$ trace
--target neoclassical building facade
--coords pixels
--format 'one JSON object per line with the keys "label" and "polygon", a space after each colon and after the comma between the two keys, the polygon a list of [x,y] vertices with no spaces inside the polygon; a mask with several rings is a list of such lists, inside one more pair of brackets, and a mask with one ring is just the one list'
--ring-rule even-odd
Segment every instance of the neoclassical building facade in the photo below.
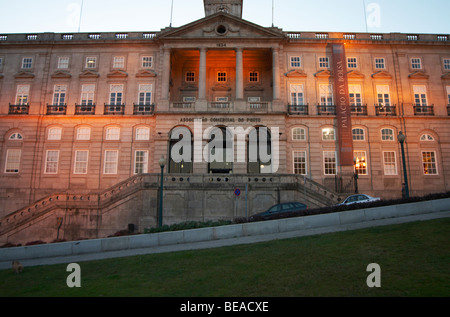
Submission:
{"label": "neoclassical building facade", "polygon": [[[205,1],[205,17],[181,27],[169,27],[157,32],[0,34],[0,220],[0,232],[6,240],[24,231],[25,224],[46,227],[48,236],[65,227],[68,233],[70,214],[73,218],[72,234],[87,221],[97,237],[134,223],[140,229],[156,224],[161,156],[165,158],[165,213],[167,222],[213,219],[250,215],[280,201],[291,199],[307,201],[312,207],[336,203],[342,196],[356,191],[388,199],[401,197],[406,177],[410,196],[449,191],[450,165],[450,43],[448,34],[399,34],[287,32],[275,27],[263,27],[242,19],[242,1]],[[400,132],[406,136],[403,157],[398,137]],[[239,197],[233,192],[237,187],[242,193]],[[127,193],[124,187],[136,189]],[[108,196],[108,203],[100,203]],[[84,213],[86,218],[75,218]]]}

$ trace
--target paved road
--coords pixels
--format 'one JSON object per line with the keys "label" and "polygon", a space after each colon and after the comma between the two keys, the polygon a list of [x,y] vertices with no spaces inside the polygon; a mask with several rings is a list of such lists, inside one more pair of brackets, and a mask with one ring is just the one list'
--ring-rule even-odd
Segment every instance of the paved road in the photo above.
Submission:
{"label": "paved road", "polygon": [[[283,239],[343,231],[395,224],[418,221],[423,221],[450,217],[450,211],[446,211],[421,215],[378,220],[348,225],[342,225],[280,233],[236,238],[201,242],[186,244],[180,244],[139,249],[129,249],[120,251],[106,252],[48,258],[43,258],[21,261],[25,267],[44,265],[71,263],[76,263],[80,262],[114,258],[148,254],[173,252],[189,250],[193,250],[213,248],[243,244],[248,244]],[[11,268],[11,261],[0,262],[0,270]]]}

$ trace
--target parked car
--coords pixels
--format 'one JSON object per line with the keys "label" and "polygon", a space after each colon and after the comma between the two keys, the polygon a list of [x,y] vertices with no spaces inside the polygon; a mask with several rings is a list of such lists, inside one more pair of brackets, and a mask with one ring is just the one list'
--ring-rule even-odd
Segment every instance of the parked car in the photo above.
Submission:
{"label": "parked car", "polygon": [[337,205],[349,205],[359,203],[365,203],[377,201],[381,200],[382,199],[378,197],[374,197],[364,194],[357,194],[349,196],[342,202]]}
{"label": "parked car", "polygon": [[275,205],[271,207],[267,210],[263,212],[254,215],[250,217],[250,220],[256,220],[260,219],[263,220],[267,220],[275,216],[280,216],[299,211],[307,210],[307,205],[297,202],[289,202],[287,203],[282,203]]}

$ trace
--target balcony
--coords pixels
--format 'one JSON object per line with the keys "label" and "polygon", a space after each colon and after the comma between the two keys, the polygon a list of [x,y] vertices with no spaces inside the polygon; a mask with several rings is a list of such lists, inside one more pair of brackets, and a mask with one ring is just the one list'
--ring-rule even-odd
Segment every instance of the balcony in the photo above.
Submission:
{"label": "balcony", "polygon": [[308,115],[308,105],[288,105],[288,114],[293,115]]}
{"label": "balcony", "polygon": [[133,114],[136,115],[153,115],[154,113],[155,105],[153,104],[150,105],[134,104]]}
{"label": "balcony", "polygon": [[172,104],[172,108],[178,110],[193,110],[195,107],[195,102],[173,102]]}
{"label": "balcony", "polygon": [[334,105],[317,105],[317,114],[320,115],[336,115],[336,106]]}
{"label": "balcony", "polygon": [[75,115],[95,115],[95,104],[91,105],[77,105],[79,104],[75,105]]}
{"label": "balcony", "polygon": [[210,102],[208,105],[208,110],[212,111],[227,112],[231,110],[232,109],[232,105],[231,102],[225,102],[221,101],[223,102]]}
{"label": "balcony", "polygon": [[252,112],[267,112],[269,108],[269,103],[267,102],[253,102],[253,101],[248,103],[248,109]]}
{"label": "balcony", "polygon": [[15,105],[9,104],[9,110],[8,114],[17,115],[29,114],[29,106],[28,104],[22,105]]}
{"label": "balcony", "polygon": [[366,116],[368,115],[367,110],[367,105],[357,105],[355,106],[351,106],[351,113],[352,115],[361,116]]}
{"label": "balcony", "polygon": [[388,105],[388,106],[380,104],[376,104],[375,107],[377,117],[378,116],[396,116],[396,105]]}
{"label": "balcony", "polygon": [[104,109],[104,115],[123,115],[124,113],[125,107],[124,103],[123,105],[109,105],[105,104]]}
{"label": "balcony", "polygon": [[58,105],[48,105],[47,103],[47,115],[65,115],[67,110],[67,106],[66,104]]}
{"label": "balcony", "polygon": [[415,105],[413,106],[414,110],[414,115],[433,116],[434,114],[434,105],[428,105],[430,106],[424,105]]}

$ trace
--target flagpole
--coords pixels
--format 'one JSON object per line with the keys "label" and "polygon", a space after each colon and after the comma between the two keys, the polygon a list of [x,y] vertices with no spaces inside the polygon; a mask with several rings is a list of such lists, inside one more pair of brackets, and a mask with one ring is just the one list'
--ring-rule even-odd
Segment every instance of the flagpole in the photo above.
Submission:
{"label": "flagpole", "polygon": [[172,0],[171,9],[171,14],[170,23],[170,27],[172,27],[173,13],[173,0]]}
{"label": "flagpole", "polygon": [[78,33],[80,33],[81,24],[82,18],[83,8],[84,0],[82,0],[82,2],[80,12],[79,25],[78,29]]}

